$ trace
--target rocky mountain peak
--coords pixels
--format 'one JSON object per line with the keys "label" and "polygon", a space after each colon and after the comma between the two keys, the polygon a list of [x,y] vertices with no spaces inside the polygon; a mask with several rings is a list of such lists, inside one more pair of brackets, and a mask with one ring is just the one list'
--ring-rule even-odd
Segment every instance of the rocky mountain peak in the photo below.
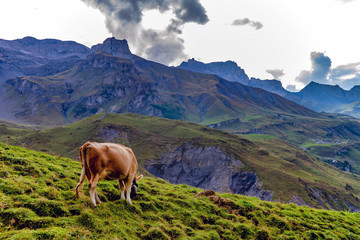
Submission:
{"label": "rocky mountain peak", "polygon": [[344,94],[342,93],[346,92],[346,91],[342,89],[339,85],[331,85],[323,84],[312,81],[299,92],[310,92],[314,91],[319,92],[317,91],[332,92],[338,92]]}
{"label": "rocky mountain peak", "polygon": [[183,62],[177,67],[179,68],[191,71],[209,74],[215,74],[225,79],[230,81],[239,82],[243,84],[248,85],[249,79],[244,70],[240,67],[234,61],[218,62],[205,63],[198,61],[193,58],[191,60],[190,58],[187,62]]}
{"label": "rocky mountain peak", "polygon": [[32,45],[38,42],[38,41],[40,41],[35,38],[30,36],[28,36],[21,39],[18,39],[18,42],[20,42],[24,44]]}
{"label": "rocky mountain peak", "polygon": [[92,54],[98,52],[98,51],[102,51],[119,57],[127,57],[132,54],[131,53],[127,42],[124,38],[124,40],[119,40],[114,37],[110,38],[107,38],[102,44],[98,44],[91,47],[91,52]]}

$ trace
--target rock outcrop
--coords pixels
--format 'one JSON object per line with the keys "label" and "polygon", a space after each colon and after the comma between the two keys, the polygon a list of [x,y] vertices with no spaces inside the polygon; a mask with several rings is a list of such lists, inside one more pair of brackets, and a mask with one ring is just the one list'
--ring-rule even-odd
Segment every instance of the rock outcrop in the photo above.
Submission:
{"label": "rock outcrop", "polygon": [[174,148],[170,148],[158,159],[153,159],[148,162],[145,167],[149,172],[155,176],[163,178],[172,183],[183,183],[200,188],[213,190],[220,193],[229,192],[258,197],[263,200],[271,200],[272,196],[271,191],[261,189],[261,183],[255,173],[242,171],[243,164],[241,161],[226,153],[218,146],[212,146],[202,147],[193,145],[191,142],[190,142]]}
{"label": "rock outcrop", "polygon": [[239,67],[236,63],[232,61],[220,62],[205,63],[198,61],[197,61],[193,58],[194,59],[190,59],[186,62],[182,62],[178,67],[179,68],[191,71],[202,73],[211,74],[215,74],[222,78],[223,78],[227,80],[241,83],[247,85],[249,85],[249,78],[243,69]]}
{"label": "rock outcrop", "polygon": [[131,54],[127,41],[125,39],[123,40],[118,40],[113,37],[105,40],[102,44],[98,44],[91,47],[91,53],[93,54],[99,51],[104,51],[102,52],[108,53],[115,56],[128,58]]}

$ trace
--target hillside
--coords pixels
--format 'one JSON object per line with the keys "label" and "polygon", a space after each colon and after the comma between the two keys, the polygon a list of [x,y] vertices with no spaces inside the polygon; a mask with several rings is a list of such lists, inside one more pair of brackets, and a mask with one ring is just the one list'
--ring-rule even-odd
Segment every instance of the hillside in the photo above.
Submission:
{"label": "hillside", "polygon": [[116,181],[103,181],[98,184],[98,194],[104,203],[92,209],[87,189],[84,185],[84,196],[74,199],[74,188],[77,183],[81,168],[79,163],[66,158],[56,157],[0,143],[0,158],[2,166],[0,173],[0,239],[87,239],[91,238],[122,239],[262,239],[282,238],[303,239],[329,238],[334,239],[356,239],[360,232],[360,215],[355,213],[318,210],[307,207],[300,207],[293,204],[283,204],[263,201],[239,195],[226,194],[218,195],[211,192],[201,192],[202,190],[184,185],[172,185],[163,180],[148,177],[139,182],[139,194],[134,198],[133,205],[121,200]]}
{"label": "hillside", "polygon": [[[301,205],[305,204],[320,208],[343,210],[360,209],[360,202],[358,196],[360,191],[359,176],[341,171],[330,165],[326,164],[307,154],[301,150],[275,137],[271,138],[272,147],[260,142],[256,143],[237,136],[188,122],[129,114],[103,114],[93,116],[67,126],[44,130],[17,129],[23,133],[20,134],[10,127],[4,127],[0,140],[57,155],[76,158],[79,147],[86,141],[117,142],[129,146],[134,150],[139,162],[141,172],[149,176],[155,176],[163,178],[173,183],[183,183],[205,189],[210,189],[220,192],[232,192],[258,197],[262,199],[296,203]],[[348,184],[351,188],[345,188]]]}

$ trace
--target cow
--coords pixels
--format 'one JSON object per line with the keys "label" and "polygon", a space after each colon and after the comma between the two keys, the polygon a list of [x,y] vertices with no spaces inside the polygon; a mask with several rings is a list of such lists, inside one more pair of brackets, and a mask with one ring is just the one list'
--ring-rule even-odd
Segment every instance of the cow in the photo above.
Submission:
{"label": "cow", "polygon": [[137,182],[144,176],[142,175],[136,177],[136,172],[138,167],[138,163],[132,150],[129,148],[119,144],[109,143],[86,142],[79,148],[79,153],[82,169],[79,183],[77,184],[76,191],[76,196],[79,196],[79,190],[81,190],[85,177],[88,179],[89,185],[90,198],[94,207],[101,202],[96,191],[96,186],[99,180],[105,179],[106,180],[117,180],[118,182],[121,193],[121,199],[125,199],[125,192],[126,194],[126,200],[132,205],[131,197],[137,194]]}

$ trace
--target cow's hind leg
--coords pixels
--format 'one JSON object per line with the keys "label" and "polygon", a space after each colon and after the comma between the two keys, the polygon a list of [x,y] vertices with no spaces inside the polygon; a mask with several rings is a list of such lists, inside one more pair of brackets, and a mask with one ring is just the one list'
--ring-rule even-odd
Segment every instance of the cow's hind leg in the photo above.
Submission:
{"label": "cow's hind leg", "polygon": [[119,179],[118,178],[118,182],[121,194],[121,199],[125,199],[125,185],[123,180]]}
{"label": "cow's hind leg", "polygon": [[81,173],[80,180],[76,187],[76,196],[79,197],[79,191],[81,191],[83,186],[82,186],[85,179],[85,174],[86,176],[85,171],[85,167],[83,167]]}
{"label": "cow's hind leg", "polygon": [[131,189],[134,177],[134,175],[129,175],[131,176],[127,176],[129,177],[123,181],[125,181],[126,199],[130,204],[132,204],[131,198],[130,197]]}
{"label": "cow's hind leg", "polygon": [[96,186],[100,178],[100,174],[97,174],[91,178],[90,181],[89,186],[90,198],[95,208],[96,204]]}
{"label": "cow's hind leg", "polygon": [[99,197],[98,196],[96,189],[95,191],[95,199],[97,203],[98,204],[102,203]]}

